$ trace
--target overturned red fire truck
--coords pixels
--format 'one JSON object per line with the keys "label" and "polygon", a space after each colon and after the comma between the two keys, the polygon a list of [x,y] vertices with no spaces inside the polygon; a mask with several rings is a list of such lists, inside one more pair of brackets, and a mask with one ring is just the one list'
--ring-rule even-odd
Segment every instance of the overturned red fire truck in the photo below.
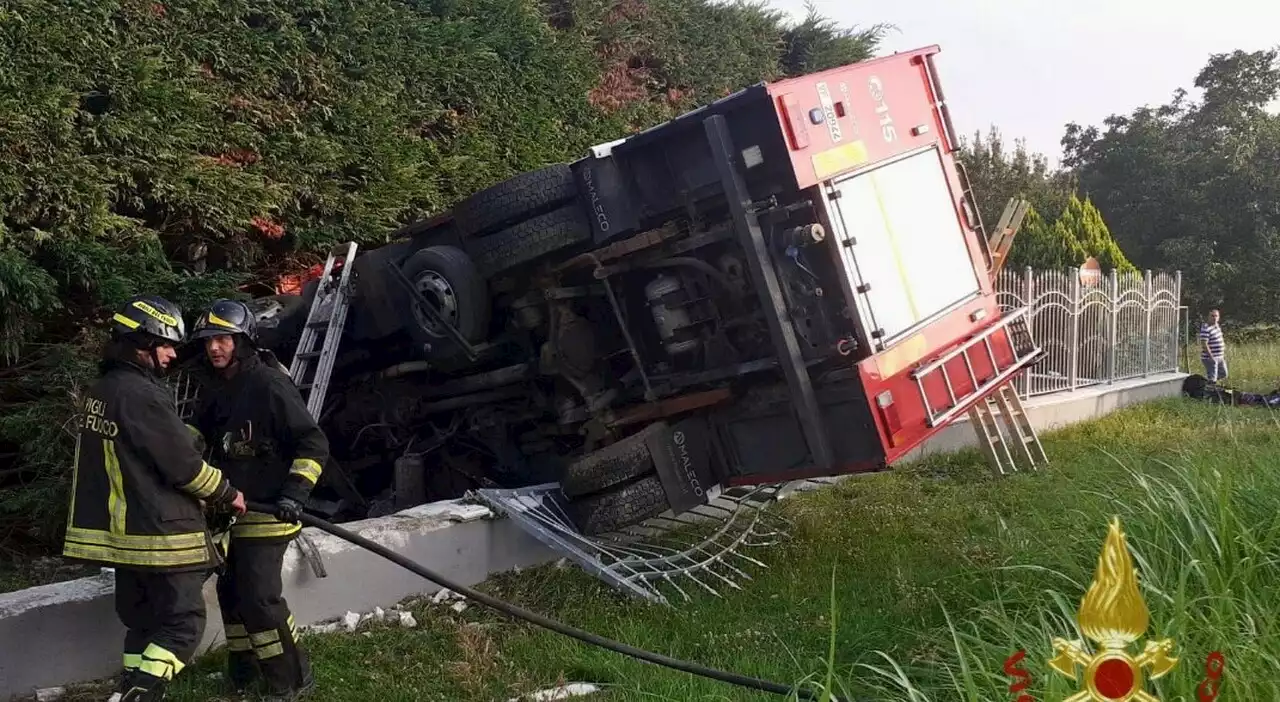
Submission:
{"label": "overturned red fire truck", "polygon": [[[670,509],[678,513],[706,500],[711,488],[882,470],[1002,387],[1040,355],[1021,309],[1002,313],[993,286],[994,259],[963,169],[954,157],[958,146],[930,47],[749,88],[637,135],[595,148],[583,159],[526,173],[475,194],[447,213],[397,231],[396,242],[347,259],[353,293],[339,342],[320,416],[336,456],[312,509],[330,518],[360,517],[476,489],[559,481],[576,524],[586,535],[617,529]],[[317,324],[315,297],[337,287],[339,264],[296,295],[258,299],[266,344],[296,368],[300,335]]]}

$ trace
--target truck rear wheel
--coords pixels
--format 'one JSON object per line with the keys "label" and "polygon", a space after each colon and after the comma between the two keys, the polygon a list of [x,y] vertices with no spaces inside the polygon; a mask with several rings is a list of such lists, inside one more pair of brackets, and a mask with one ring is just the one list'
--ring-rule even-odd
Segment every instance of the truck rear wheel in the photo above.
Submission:
{"label": "truck rear wheel", "polygon": [[593,235],[590,225],[582,208],[577,203],[531,218],[494,234],[470,239],[466,245],[480,270],[485,276],[491,276],[533,261],[551,253],[591,240]]}
{"label": "truck rear wheel", "polygon": [[[416,252],[405,261],[402,269],[405,276],[442,315],[468,342],[476,343],[486,339],[490,320],[491,306],[485,281],[468,255],[462,250],[452,246],[440,245],[425,248]],[[411,300],[412,320],[406,325],[414,341],[431,345],[430,358],[448,358],[461,354],[462,350]]]}
{"label": "truck rear wheel", "polygon": [[453,209],[453,216],[459,230],[465,236],[480,235],[544,212],[576,197],[578,191],[573,173],[568,164],[557,164],[518,175],[472,195]]}
{"label": "truck rear wheel", "polygon": [[562,491],[570,498],[580,497],[605,490],[656,470],[646,440],[652,435],[664,430],[667,426],[660,422],[651,425],[637,433],[578,459],[568,466],[561,482]]}
{"label": "truck rear wheel", "polygon": [[662,513],[668,509],[668,502],[660,479],[653,475],[606,492],[573,500],[568,504],[569,515],[582,534],[590,536],[616,531]]}

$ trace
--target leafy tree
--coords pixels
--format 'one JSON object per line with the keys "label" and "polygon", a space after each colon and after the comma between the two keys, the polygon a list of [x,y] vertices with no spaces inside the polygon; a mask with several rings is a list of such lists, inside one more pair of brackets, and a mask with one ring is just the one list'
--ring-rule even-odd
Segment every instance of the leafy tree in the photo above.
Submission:
{"label": "leafy tree", "polygon": [[1112,115],[1099,127],[1070,124],[1063,139],[1066,166],[1074,172],[1082,188],[1107,215],[1118,242],[1136,264],[1149,269],[1182,269],[1184,300],[1196,308],[1221,306],[1228,318],[1243,323],[1275,320],[1280,299],[1280,118],[1266,109],[1280,94],[1280,64],[1277,50],[1237,52],[1212,55],[1193,83],[1203,94],[1198,102],[1180,89],[1165,106],[1138,108],[1128,115]]}
{"label": "leafy tree", "polygon": [[1132,269],[1129,262],[1111,235],[1101,213],[1088,198],[1080,200],[1074,192],[1074,177],[1070,172],[1052,170],[1043,155],[1029,152],[1023,140],[1015,141],[1013,151],[1007,150],[999,130],[993,126],[985,139],[977,132],[972,141],[963,143],[959,157],[966,167],[985,225],[994,227],[1009,199],[1019,197],[1028,200],[1032,205],[1015,240],[1006,265],[1017,267],[1058,268],[1079,266],[1091,255],[1105,268]]}
{"label": "leafy tree", "polygon": [[1030,152],[1023,140],[1015,140],[1012,151],[1008,149],[999,130],[992,125],[985,139],[980,132],[975,133],[972,141],[962,141],[959,157],[967,170],[983,221],[989,226],[995,226],[1009,198],[1024,197],[1038,210],[1052,219],[1057,217],[1066,206],[1074,186],[1072,177],[1066,173],[1053,171],[1044,155]]}

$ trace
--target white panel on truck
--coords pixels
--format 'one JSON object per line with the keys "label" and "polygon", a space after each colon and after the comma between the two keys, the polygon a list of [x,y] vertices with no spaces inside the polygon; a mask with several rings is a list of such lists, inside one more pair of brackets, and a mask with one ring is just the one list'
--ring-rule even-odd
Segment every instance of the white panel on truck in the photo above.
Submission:
{"label": "white panel on truck", "polygon": [[841,260],[853,291],[866,284],[863,309],[868,330],[881,329],[880,348],[887,347],[905,334],[956,305],[980,293],[980,284],[938,151],[931,148],[831,183],[830,188],[840,195],[831,201],[831,218],[839,220],[840,238],[853,238],[852,246],[839,246]]}

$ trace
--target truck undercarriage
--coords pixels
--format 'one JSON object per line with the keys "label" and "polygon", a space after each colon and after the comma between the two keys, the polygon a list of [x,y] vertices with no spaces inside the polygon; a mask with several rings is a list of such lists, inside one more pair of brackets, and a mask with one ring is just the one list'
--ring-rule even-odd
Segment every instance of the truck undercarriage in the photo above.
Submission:
{"label": "truck undercarriage", "polygon": [[[476,194],[446,214],[396,232],[396,242],[352,258],[354,294],[320,418],[335,454],[309,509],[329,519],[370,517],[477,488],[510,488],[558,481],[576,527],[586,534],[609,532],[669,510],[677,514],[705,502],[714,488],[884,469],[955,418],[988,398],[1039,354],[1021,312],[1001,314],[991,282],[992,258],[963,172],[952,156],[956,146],[934,68],[932,47],[742,91],[643,133],[598,148],[582,160],[526,173]],[[312,280],[301,294],[254,300],[266,347],[291,364],[314,297],[333,283]]]}

